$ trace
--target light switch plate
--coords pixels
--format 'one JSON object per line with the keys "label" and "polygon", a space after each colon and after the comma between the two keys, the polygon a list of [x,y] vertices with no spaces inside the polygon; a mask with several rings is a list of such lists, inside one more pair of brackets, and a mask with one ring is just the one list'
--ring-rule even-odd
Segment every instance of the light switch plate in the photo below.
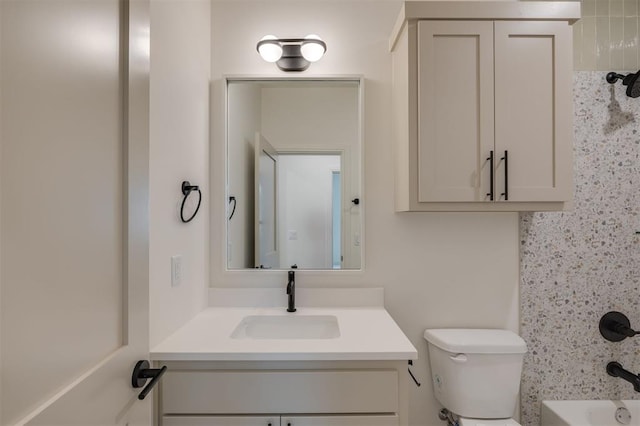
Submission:
{"label": "light switch plate", "polygon": [[171,286],[176,287],[181,285],[182,277],[182,256],[178,255],[171,257]]}

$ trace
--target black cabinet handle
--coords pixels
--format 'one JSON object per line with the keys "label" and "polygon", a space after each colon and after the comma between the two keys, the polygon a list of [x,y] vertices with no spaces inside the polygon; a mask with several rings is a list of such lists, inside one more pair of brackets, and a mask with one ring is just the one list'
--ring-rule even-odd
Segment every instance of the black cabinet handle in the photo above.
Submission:
{"label": "black cabinet handle", "polygon": [[494,201],[494,152],[492,149],[490,152],[489,158],[488,156],[487,161],[489,161],[490,167],[490,192],[485,195],[488,196],[490,201]]}
{"label": "black cabinet handle", "polygon": [[[421,385],[421,384],[416,378],[410,369],[411,368],[408,368],[408,372],[410,376],[413,380],[417,387],[420,387]],[[412,360],[408,360],[408,365],[411,366],[413,365],[413,361]]]}
{"label": "black cabinet handle", "polygon": [[508,193],[508,152],[506,149],[504,152],[504,157],[501,158],[501,160],[504,160],[504,179],[505,185],[504,192],[500,195],[504,196],[504,201],[508,201],[509,198]]}
{"label": "black cabinet handle", "polygon": [[144,386],[148,379],[151,378],[151,380],[138,396],[138,400],[144,400],[145,398],[166,371],[168,367],[164,366],[159,369],[151,369],[148,361],[144,360],[140,360],[135,365],[132,376],[132,388],[139,388]]}

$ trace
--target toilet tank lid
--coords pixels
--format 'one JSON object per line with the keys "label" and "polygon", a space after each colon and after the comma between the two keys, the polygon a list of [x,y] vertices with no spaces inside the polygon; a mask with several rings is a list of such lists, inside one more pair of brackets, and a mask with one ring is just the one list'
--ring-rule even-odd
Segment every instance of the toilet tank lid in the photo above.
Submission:
{"label": "toilet tank lid", "polygon": [[518,335],[508,330],[496,329],[427,329],[424,333],[424,338],[430,343],[446,351],[454,353],[475,353],[498,354],[507,354],[526,353],[527,350],[525,341]]}

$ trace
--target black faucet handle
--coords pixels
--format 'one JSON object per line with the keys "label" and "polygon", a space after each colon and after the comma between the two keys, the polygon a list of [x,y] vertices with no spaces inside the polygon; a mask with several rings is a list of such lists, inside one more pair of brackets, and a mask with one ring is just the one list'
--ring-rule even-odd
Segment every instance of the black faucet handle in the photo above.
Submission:
{"label": "black faucet handle", "polygon": [[602,316],[599,323],[599,330],[602,336],[607,340],[614,342],[618,342],[623,340],[628,337],[632,337],[640,333],[630,328],[630,322],[627,316],[622,313],[615,311],[611,311]]}

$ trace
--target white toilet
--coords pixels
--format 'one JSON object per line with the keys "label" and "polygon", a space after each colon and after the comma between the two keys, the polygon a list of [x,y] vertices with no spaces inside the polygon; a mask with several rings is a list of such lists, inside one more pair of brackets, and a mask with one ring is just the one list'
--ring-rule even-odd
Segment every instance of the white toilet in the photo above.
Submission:
{"label": "white toilet", "polygon": [[438,401],[450,412],[459,417],[458,426],[521,426],[511,418],[515,412],[520,384],[523,359],[527,349],[523,339],[511,331],[494,329],[433,329],[425,331],[424,336],[428,343],[434,393]]}

